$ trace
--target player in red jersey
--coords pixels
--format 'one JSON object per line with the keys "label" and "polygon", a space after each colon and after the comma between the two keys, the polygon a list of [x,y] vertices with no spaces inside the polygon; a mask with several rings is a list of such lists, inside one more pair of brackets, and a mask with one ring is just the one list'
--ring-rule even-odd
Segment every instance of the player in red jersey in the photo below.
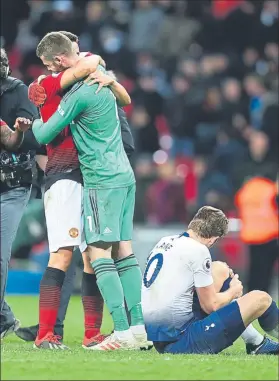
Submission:
{"label": "player in red jersey", "polygon": [[[51,255],[49,263],[41,283],[40,294],[40,322],[38,335],[35,344],[37,348],[68,349],[54,334],[54,327],[59,306],[61,289],[65,276],[65,272],[70,264],[72,255],[73,247],[79,246],[82,253],[87,246],[82,240],[82,181],[77,154],[68,126],[52,143],[47,146],[48,160],[46,167],[46,192],[44,198],[49,243]],[[71,68],[57,75],[40,78],[40,83],[45,91],[45,100],[43,105],[40,109],[43,122],[47,121],[56,110],[63,95],[63,90],[84,77],[96,69],[101,60],[99,56],[93,56],[82,58]],[[82,346],[89,348],[101,340],[101,336],[96,337],[96,323],[94,319],[95,311],[93,299],[92,290],[90,295],[83,295],[85,315],[85,337]],[[83,284],[88,283],[81,289],[88,294],[94,287],[94,294],[98,293],[96,282],[92,281],[94,276],[89,261],[84,253],[84,269]],[[116,83],[112,90],[118,99],[124,93],[120,101],[125,102],[127,98],[127,92],[122,86]],[[37,103],[37,94],[38,88],[31,86],[29,94],[31,99]],[[61,63],[48,68],[57,71],[65,68]],[[98,334],[100,327],[101,319],[99,319]],[[103,309],[98,308],[100,316]]]}

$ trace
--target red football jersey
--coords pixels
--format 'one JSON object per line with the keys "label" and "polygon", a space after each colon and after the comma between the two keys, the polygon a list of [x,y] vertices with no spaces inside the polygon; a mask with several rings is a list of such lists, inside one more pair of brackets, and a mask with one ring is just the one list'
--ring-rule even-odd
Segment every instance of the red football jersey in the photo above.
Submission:
{"label": "red football jersey", "polygon": [[[48,159],[45,171],[46,176],[70,171],[79,168],[78,154],[73,140],[69,126],[67,126],[51,143],[46,146]],[[60,81],[63,74],[62,72],[57,76],[47,76],[41,83],[46,92],[47,98],[40,110],[43,122],[47,122],[50,117],[55,113],[63,96],[63,90],[60,85]]]}

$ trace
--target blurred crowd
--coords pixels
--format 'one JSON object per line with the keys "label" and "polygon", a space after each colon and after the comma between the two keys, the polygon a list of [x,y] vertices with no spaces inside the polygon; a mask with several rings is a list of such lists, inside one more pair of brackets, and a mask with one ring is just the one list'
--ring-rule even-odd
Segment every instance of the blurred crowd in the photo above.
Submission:
{"label": "blurred crowd", "polygon": [[80,51],[90,51],[101,55],[132,96],[132,104],[126,110],[136,143],[136,151],[133,162],[138,181],[138,196],[135,220],[161,224],[175,222],[186,222],[198,206],[209,204],[222,208],[233,216],[234,210],[234,196],[244,180],[252,176],[261,175],[275,181],[278,169],[278,3],[274,0],[255,1],[237,0],[113,0],[109,1],[59,0],[3,0],[1,26],[2,44],[7,50],[14,76],[20,78],[27,84],[45,71],[35,53],[37,43],[49,31],[67,30],[79,35]]}

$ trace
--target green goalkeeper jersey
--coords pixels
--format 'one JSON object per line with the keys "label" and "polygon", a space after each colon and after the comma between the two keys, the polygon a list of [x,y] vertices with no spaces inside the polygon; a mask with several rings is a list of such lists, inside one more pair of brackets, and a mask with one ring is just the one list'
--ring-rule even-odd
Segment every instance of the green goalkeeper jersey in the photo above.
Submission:
{"label": "green goalkeeper jersey", "polygon": [[40,120],[36,120],[33,125],[33,133],[40,144],[49,144],[66,126],[70,124],[71,129],[74,141],[78,151],[85,188],[112,188],[129,186],[135,182],[134,174],[124,149],[122,141],[120,124],[118,116],[117,105],[115,96],[108,87],[103,87],[96,95],[97,84],[90,86],[80,81],[64,96],[57,110],[51,118],[45,123]]}

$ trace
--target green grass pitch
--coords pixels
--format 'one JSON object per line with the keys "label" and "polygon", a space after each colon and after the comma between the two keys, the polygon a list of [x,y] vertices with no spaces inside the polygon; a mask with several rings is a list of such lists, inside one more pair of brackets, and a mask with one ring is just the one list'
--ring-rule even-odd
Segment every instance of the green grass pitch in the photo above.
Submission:
{"label": "green grass pitch", "polygon": [[[65,325],[65,334],[64,343],[70,346],[71,351],[59,352],[42,351],[34,350],[31,343],[25,343],[14,335],[7,338],[1,343],[1,380],[278,380],[278,357],[272,356],[246,356],[244,343],[240,340],[228,350],[222,354],[213,356],[209,355],[184,356],[160,355],[153,350],[148,352],[112,352],[100,353],[85,351],[81,346],[83,335],[83,315],[80,297],[73,297],[70,304]],[[25,326],[37,322],[38,297],[11,297],[7,299],[17,316]],[[102,328],[103,332],[109,332],[112,327],[111,321],[107,314]]]}

